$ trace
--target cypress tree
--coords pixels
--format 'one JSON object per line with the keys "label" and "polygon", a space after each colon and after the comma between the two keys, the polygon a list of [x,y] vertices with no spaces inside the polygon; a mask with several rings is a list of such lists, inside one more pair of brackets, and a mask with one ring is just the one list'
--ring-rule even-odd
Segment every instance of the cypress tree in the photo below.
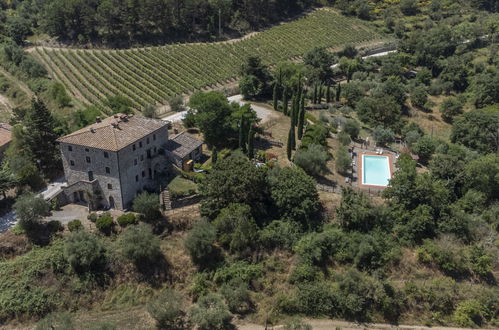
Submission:
{"label": "cypress tree", "polygon": [[324,85],[320,84],[318,90],[318,102],[316,103],[321,104],[323,96],[323,86]]}
{"label": "cypress tree", "polygon": [[288,115],[288,97],[287,86],[284,86],[283,93],[283,113],[286,115]]}
{"label": "cypress tree", "polygon": [[295,127],[292,126],[290,130],[291,142],[291,149],[294,150],[296,149],[295,131]]}
{"label": "cypress tree", "polygon": [[327,87],[326,96],[326,103],[330,103],[331,101],[331,87],[328,83]]}
{"label": "cypress tree", "polygon": [[341,91],[341,85],[339,82],[336,90],[336,101],[338,102],[340,101]]}
{"label": "cypress tree", "polygon": [[278,98],[279,86],[277,81],[274,86],[273,95],[273,104],[274,110],[278,111]]}
{"label": "cypress tree", "polygon": [[215,165],[218,159],[218,151],[216,147],[213,147],[212,154],[212,165]]}
{"label": "cypress tree", "polygon": [[290,129],[288,133],[287,148],[287,156],[288,160],[291,160],[292,154],[292,144],[291,140],[292,136],[291,133],[294,129],[292,125],[291,125]]}
{"label": "cypress tree", "polygon": [[292,118],[292,126],[295,127],[297,126],[298,117],[300,104],[300,100],[298,94],[295,94],[293,98]]}
{"label": "cypress tree", "polygon": [[254,157],[254,138],[255,132],[253,126],[254,125],[252,125],[249,130],[248,137],[248,145],[247,150],[248,148],[247,154],[249,159],[253,159]]}
{"label": "cypress tree", "polygon": [[243,116],[240,120],[239,125],[239,148],[244,152],[246,152],[246,142],[247,138],[245,132],[246,134],[246,121],[244,117]]}
{"label": "cypress tree", "polygon": [[303,94],[301,100],[300,104],[300,108],[298,118],[298,139],[301,140],[303,135],[304,125],[305,117],[304,98]]}

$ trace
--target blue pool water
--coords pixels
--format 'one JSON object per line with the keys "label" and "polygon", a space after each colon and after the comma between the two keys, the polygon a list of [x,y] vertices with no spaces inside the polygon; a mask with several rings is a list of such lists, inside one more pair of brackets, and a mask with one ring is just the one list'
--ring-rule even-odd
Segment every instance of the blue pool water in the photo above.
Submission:
{"label": "blue pool water", "polygon": [[362,162],[363,166],[362,173],[363,175],[362,180],[362,184],[370,185],[383,186],[388,186],[389,180],[391,178],[389,160],[388,156],[383,156],[363,155],[363,160]]}

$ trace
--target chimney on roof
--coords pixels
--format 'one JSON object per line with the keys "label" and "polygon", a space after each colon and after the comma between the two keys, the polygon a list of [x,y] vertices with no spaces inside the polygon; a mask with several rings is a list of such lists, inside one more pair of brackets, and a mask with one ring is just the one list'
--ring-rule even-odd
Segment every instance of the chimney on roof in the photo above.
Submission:
{"label": "chimney on roof", "polygon": [[93,128],[90,128],[91,133],[95,133],[97,131]]}
{"label": "chimney on roof", "polygon": [[96,118],[96,123],[100,123],[101,122],[101,118],[102,117],[98,116]]}

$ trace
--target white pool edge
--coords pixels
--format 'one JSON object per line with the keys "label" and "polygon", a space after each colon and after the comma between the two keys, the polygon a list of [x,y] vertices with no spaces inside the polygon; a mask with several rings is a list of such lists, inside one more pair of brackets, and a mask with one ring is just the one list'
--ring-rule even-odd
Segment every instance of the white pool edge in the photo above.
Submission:
{"label": "white pool edge", "polygon": [[361,184],[364,185],[378,187],[385,187],[385,188],[389,186],[389,184],[385,185],[381,185],[369,184],[365,183],[365,156],[378,157],[382,158],[386,158],[387,161],[386,164],[388,168],[388,180],[392,179],[392,175],[390,165],[390,160],[389,156],[378,155],[362,154],[362,167]]}

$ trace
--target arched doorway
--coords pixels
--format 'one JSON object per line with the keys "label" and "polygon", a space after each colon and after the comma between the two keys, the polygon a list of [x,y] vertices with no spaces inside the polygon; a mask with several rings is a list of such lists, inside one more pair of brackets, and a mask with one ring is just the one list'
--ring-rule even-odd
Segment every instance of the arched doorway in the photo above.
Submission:
{"label": "arched doorway", "polygon": [[115,207],[115,201],[113,197],[111,195],[109,198],[109,207],[112,209],[116,208]]}

